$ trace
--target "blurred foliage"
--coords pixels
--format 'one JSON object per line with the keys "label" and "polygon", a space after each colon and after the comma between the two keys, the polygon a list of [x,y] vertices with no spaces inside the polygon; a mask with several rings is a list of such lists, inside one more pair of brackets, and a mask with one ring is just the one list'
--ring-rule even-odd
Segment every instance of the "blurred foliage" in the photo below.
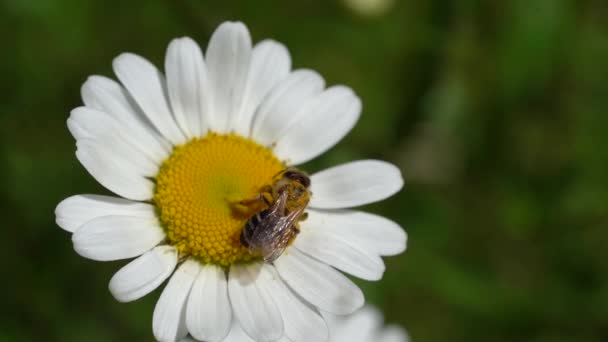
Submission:
{"label": "blurred foliage", "polygon": [[213,29],[223,20],[240,19],[248,25],[255,41],[270,37],[288,44],[295,66],[317,69],[330,84],[343,83],[354,88],[364,101],[364,114],[355,130],[331,152],[307,166],[309,172],[355,158],[383,158],[399,164],[406,178],[406,188],[395,197],[366,209],[389,216],[404,226],[409,234],[409,249],[402,255],[386,259],[387,272],[380,283],[359,282],[369,300],[383,308],[387,322],[405,325],[416,341],[608,341],[608,234],[606,230],[608,191],[608,3],[604,0],[419,1],[415,0],[389,1],[366,16],[364,7],[349,0],[285,2],[261,0],[248,2],[188,0],[154,1],[0,0],[0,76],[0,171],[0,212],[2,216],[2,300],[0,341],[151,341],[151,315],[159,291],[135,303],[121,304],[111,298],[106,283],[122,263],[98,263],[81,258],[73,252],[69,235],[55,226],[53,209],[61,199],[76,193],[106,193],[74,159],[75,145],[64,124],[71,109],[80,105],[79,88],[89,74],[111,75],[111,59],[123,51],[133,51],[162,66],[166,46],[173,37],[189,35],[205,46]]}

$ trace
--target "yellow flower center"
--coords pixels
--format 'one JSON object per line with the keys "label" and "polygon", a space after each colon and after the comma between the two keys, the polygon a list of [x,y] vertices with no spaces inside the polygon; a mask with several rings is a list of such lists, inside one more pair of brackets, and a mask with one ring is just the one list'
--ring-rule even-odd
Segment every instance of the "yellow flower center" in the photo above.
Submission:
{"label": "yellow flower center", "polygon": [[226,266],[241,261],[246,261],[252,258],[247,249],[240,242],[240,234],[250,215],[245,215],[234,208],[235,203],[255,196],[263,186],[271,184],[272,177],[286,167],[273,154],[270,150],[248,139],[233,134],[225,135],[210,133],[203,138],[196,138],[183,145],[176,147],[173,153],[162,165],[156,179],[156,187],[153,201],[157,207],[161,222],[166,232],[169,243],[177,247],[181,256],[194,256],[204,263],[212,263]]}

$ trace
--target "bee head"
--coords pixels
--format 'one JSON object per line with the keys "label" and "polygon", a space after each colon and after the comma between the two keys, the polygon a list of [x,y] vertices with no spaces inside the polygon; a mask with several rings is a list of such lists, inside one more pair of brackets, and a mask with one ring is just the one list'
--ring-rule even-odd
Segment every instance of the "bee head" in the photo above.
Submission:
{"label": "bee head", "polygon": [[310,178],[303,172],[299,170],[295,169],[288,169],[288,170],[284,172],[283,177],[284,177],[290,180],[299,182],[301,184],[307,189],[310,185]]}

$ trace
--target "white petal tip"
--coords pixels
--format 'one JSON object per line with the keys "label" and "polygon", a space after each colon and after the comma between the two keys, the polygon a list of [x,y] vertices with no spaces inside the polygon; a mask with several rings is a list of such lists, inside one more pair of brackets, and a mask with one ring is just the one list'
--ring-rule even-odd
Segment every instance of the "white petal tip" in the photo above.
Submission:
{"label": "white petal tip", "polygon": [[225,21],[218,26],[217,30],[223,29],[240,30],[244,30],[248,32],[248,30],[246,26],[243,22],[239,21]]}
{"label": "white petal tip", "polygon": [[110,292],[117,301],[122,302],[130,302],[138,299],[146,295],[155,289],[171,275],[177,263],[178,258],[177,249],[172,246],[164,245],[166,246],[159,246],[148,252],[121,268],[111,279],[108,286]]}
{"label": "white petal tip", "polygon": [[404,184],[400,169],[393,164],[379,160],[358,160],[330,168],[312,175],[311,180],[313,195],[310,206],[314,208],[331,209],[351,208],[383,200],[394,195],[401,190]]}

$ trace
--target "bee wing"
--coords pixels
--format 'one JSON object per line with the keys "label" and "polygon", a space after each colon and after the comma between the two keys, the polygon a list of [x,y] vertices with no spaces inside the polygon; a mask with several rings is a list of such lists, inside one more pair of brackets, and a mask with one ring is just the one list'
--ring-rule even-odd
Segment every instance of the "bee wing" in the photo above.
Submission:
{"label": "bee wing", "polygon": [[248,240],[249,249],[252,254],[262,254],[262,250],[267,246],[271,245],[276,229],[282,227],[277,227],[281,219],[284,215],[285,207],[288,198],[286,193],[282,193],[276,200],[274,204],[268,209],[263,218],[258,224]]}
{"label": "bee wing", "polygon": [[275,213],[274,210],[278,207],[284,208],[284,201],[286,201],[286,197],[282,196],[275,204],[271,210],[275,215],[267,215],[258,226],[250,239],[249,248],[253,254],[261,254],[266,262],[271,263],[279,256],[280,256],[287,246],[289,242],[295,233],[293,226],[296,222],[298,218],[303,212],[304,208],[296,210],[285,216]]}
{"label": "bee wing", "polygon": [[297,232],[294,226],[304,209],[304,208],[293,212],[286,216],[281,218],[276,227],[281,229],[276,229],[272,240],[273,242],[266,250],[262,250],[262,254],[265,262],[270,263],[274,262],[284,251],[293,237]]}

